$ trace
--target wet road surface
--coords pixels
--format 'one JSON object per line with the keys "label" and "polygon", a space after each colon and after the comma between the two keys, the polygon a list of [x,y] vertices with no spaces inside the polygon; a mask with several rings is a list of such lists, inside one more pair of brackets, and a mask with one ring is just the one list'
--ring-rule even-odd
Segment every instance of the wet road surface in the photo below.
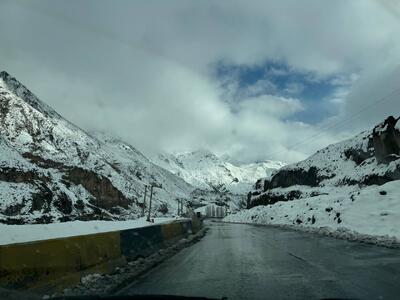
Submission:
{"label": "wet road surface", "polygon": [[225,296],[229,299],[321,299],[325,298],[386,299],[400,299],[400,249],[391,249],[283,229],[269,227],[237,224],[211,223],[207,235],[199,242],[175,255],[121,291],[124,294],[163,294],[220,298]]}

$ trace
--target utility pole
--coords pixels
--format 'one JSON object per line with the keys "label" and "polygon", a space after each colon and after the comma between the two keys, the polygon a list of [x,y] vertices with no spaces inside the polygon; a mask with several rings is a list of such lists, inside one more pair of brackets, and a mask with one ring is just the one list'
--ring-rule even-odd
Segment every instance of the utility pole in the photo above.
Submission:
{"label": "utility pole", "polygon": [[148,211],[147,221],[150,222],[150,216],[152,203],[153,189],[153,185],[151,185],[150,190],[149,208]]}
{"label": "utility pole", "polygon": [[147,190],[148,186],[146,185],[145,185],[144,200],[143,198],[142,212],[141,216],[143,217],[145,216],[145,212],[146,198]]}
{"label": "utility pole", "polygon": [[156,182],[152,182],[154,183],[151,183],[150,188],[150,194],[149,205],[148,212],[147,221],[150,222],[150,217],[152,204],[153,190],[155,188],[160,188],[160,189],[162,188],[162,184],[157,184]]}
{"label": "utility pole", "polygon": [[183,199],[179,199],[179,198],[177,199],[178,205],[178,216],[182,216],[184,213],[184,203]]}

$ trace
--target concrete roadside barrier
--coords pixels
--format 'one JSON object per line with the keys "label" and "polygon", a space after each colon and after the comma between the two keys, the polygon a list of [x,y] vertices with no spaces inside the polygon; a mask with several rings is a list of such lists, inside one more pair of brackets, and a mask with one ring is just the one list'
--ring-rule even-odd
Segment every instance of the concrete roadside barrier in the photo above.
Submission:
{"label": "concrete roadside barrier", "polygon": [[120,238],[121,252],[124,257],[129,260],[135,259],[139,257],[144,257],[148,256],[178,240],[193,231],[197,231],[196,225],[192,226],[196,221],[188,220],[183,221],[178,221],[165,224],[144,227],[131,230],[124,230],[120,231]]}
{"label": "concrete roadside barrier", "polygon": [[58,290],[78,283],[82,277],[92,273],[107,273],[113,270],[114,268],[138,257],[146,257],[162,249],[193,232],[195,232],[201,228],[201,224],[197,219],[186,219],[173,222],[131,229],[94,234],[16,244],[0,245],[0,287],[16,289],[25,289],[36,290],[40,292],[51,290]]}

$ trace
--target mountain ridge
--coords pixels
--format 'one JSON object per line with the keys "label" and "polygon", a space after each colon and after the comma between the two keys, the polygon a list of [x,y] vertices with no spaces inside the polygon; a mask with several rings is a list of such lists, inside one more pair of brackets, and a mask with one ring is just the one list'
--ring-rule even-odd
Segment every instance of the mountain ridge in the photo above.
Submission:
{"label": "mountain ridge", "polygon": [[56,111],[36,97],[27,87],[18,81],[15,77],[11,76],[8,72],[4,71],[0,71],[0,78],[5,84],[9,90],[13,92],[31,106],[40,112],[45,114],[49,114],[54,117],[63,118]]}
{"label": "mountain ridge", "polygon": [[268,204],[283,200],[289,200],[307,197],[307,192],[303,195],[296,186],[302,186],[316,190],[329,187],[360,186],[381,185],[387,182],[400,179],[400,127],[396,118],[390,116],[383,122],[377,125],[373,129],[365,131],[351,138],[328,146],[319,150],[305,160],[285,166],[269,177],[259,179],[255,184],[254,189],[249,195],[249,207]]}
{"label": "mountain ridge", "polygon": [[369,242],[374,241],[390,244],[400,240],[400,130],[399,118],[390,116],[372,129],[363,132],[349,139],[328,146],[316,152],[305,160],[283,167],[267,178],[262,178],[257,181],[247,198],[247,209],[226,217],[225,220],[230,222],[268,224],[288,227],[346,238],[362,240]]}
{"label": "mountain ridge", "polygon": [[2,201],[0,203],[0,222],[12,224],[31,223],[45,223],[72,220],[137,218],[140,214],[145,185],[157,182],[164,187],[155,191],[153,200],[154,214],[162,214],[158,211],[161,206],[167,207],[170,215],[175,209],[177,196],[187,198],[194,189],[182,179],[153,164],[142,154],[130,145],[122,141],[95,138],[68,121],[39,99],[23,85],[6,72],[0,72],[0,133],[2,150],[0,156],[0,193]]}
{"label": "mountain ridge", "polygon": [[195,151],[177,152],[173,154],[164,153],[160,153],[152,157],[153,162],[170,171],[174,174],[182,178],[189,183],[198,188],[202,188],[208,190],[212,190],[219,186],[223,186],[231,192],[244,195],[250,190],[254,182],[257,178],[267,176],[275,170],[285,165],[284,163],[276,161],[267,161],[260,163],[254,163],[235,165],[227,160],[216,155],[208,150],[201,149]]}

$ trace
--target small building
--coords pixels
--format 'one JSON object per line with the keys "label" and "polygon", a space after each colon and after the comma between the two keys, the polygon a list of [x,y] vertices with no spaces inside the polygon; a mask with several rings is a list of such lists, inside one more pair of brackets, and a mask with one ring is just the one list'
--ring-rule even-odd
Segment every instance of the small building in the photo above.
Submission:
{"label": "small building", "polygon": [[226,216],[227,214],[227,207],[225,206],[221,206],[214,204],[209,204],[211,205],[207,205],[205,209],[205,213],[206,217],[211,218],[222,218]]}

